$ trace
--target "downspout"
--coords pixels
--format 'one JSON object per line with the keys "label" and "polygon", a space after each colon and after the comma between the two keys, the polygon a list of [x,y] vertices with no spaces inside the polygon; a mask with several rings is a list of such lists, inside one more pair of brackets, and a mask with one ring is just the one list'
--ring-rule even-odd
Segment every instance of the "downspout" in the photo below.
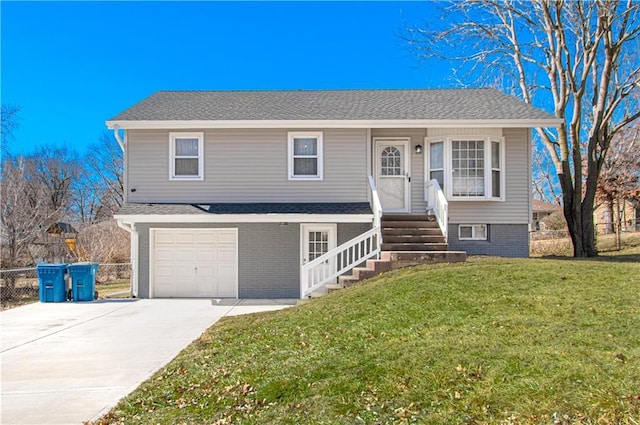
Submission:
{"label": "downspout", "polygon": [[121,219],[117,219],[117,225],[129,233],[131,237],[130,241],[130,245],[131,277],[131,293],[133,298],[138,298],[138,263],[137,259],[138,249],[138,233],[135,227],[135,222],[128,225],[124,223]]}
{"label": "downspout", "polygon": [[120,127],[117,125],[115,125],[113,129],[114,131],[114,135],[123,152],[125,152],[125,144],[122,139],[120,135]]}

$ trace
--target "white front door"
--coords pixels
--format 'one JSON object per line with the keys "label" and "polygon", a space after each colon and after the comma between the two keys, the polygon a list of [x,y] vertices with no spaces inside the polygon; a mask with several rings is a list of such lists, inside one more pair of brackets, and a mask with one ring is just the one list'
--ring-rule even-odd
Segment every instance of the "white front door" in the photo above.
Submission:
{"label": "white front door", "polygon": [[151,297],[237,297],[238,270],[237,253],[237,229],[152,229],[151,283],[153,292]]}
{"label": "white front door", "polygon": [[376,184],[379,197],[384,212],[409,212],[409,206],[410,196],[409,187],[410,177],[409,173],[410,167],[409,146],[409,140],[387,139],[376,139],[375,142],[376,149],[375,160]]}
{"label": "white front door", "polygon": [[[301,245],[302,265],[314,260],[337,246],[337,224],[301,224]],[[327,261],[321,266],[330,269],[335,269],[335,265],[333,261]]]}

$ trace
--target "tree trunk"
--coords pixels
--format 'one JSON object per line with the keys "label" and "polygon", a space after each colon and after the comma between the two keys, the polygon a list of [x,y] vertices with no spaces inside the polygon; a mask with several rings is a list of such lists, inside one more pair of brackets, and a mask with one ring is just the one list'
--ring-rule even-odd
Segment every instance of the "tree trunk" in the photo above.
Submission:
{"label": "tree trunk", "polygon": [[587,182],[587,188],[584,200],[581,200],[581,196],[575,189],[572,184],[570,173],[558,174],[562,189],[564,206],[563,210],[573,247],[573,256],[577,258],[588,257],[594,257],[598,255],[595,243],[595,235],[593,223],[593,206],[595,198],[595,192],[589,189],[590,182]]}
{"label": "tree trunk", "polygon": [[620,201],[618,198],[617,203],[615,216],[616,218],[616,249],[617,251],[621,250],[621,228],[622,223],[620,205]]}
{"label": "tree trunk", "polygon": [[586,182],[586,188],[581,205],[582,227],[582,233],[583,255],[580,257],[594,257],[598,255],[598,253],[595,241],[595,230],[593,220],[593,216],[596,192],[597,188],[597,177],[599,173],[599,165],[594,161],[588,160],[589,173]]}

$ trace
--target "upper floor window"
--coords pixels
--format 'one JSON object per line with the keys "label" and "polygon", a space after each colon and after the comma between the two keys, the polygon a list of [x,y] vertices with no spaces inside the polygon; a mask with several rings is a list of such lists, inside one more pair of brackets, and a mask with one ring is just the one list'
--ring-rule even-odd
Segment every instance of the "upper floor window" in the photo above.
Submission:
{"label": "upper floor window", "polygon": [[288,132],[288,175],[290,180],[323,180],[323,145],[322,132]]}
{"label": "upper floor window", "polygon": [[502,138],[488,137],[482,137],[464,138],[456,137],[454,138],[427,138],[425,142],[428,147],[427,151],[426,174],[431,179],[436,179],[449,200],[504,200],[504,142]]}
{"label": "upper floor window", "polygon": [[204,176],[204,169],[203,171],[204,159],[203,144],[204,138],[203,133],[175,133],[171,132],[169,137],[170,141],[170,180],[203,180]]}
{"label": "upper floor window", "polygon": [[452,158],[451,162],[452,176],[452,196],[457,197],[461,196],[466,197],[477,196],[484,197],[485,193],[485,171],[484,140],[451,140],[451,146]]}

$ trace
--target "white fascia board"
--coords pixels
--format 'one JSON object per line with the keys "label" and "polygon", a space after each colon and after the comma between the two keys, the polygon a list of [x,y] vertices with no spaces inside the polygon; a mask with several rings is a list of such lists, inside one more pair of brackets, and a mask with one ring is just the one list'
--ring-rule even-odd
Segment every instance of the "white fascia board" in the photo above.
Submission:
{"label": "white fascia board", "polygon": [[308,129],[331,128],[475,128],[528,128],[549,127],[556,128],[562,126],[563,120],[554,118],[548,119],[488,120],[356,120],[228,120],[224,121],[202,120],[142,120],[130,121],[126,120],[106,121],[106,125],[110,129],[118,128],[125,129],[164,129],[171,130],[194,129],[270,128],[285,128]]}
{"label": "white fascia board", "polygon": [[276,214],[185,214],[179,215],[157,214],[152,214],[146,215],[142,214],[140,215],[115,215],[114,218],[125,223],[286,223],[370,223],[373,219],[373,214],[346,214],[342,215],[338,214]]}

